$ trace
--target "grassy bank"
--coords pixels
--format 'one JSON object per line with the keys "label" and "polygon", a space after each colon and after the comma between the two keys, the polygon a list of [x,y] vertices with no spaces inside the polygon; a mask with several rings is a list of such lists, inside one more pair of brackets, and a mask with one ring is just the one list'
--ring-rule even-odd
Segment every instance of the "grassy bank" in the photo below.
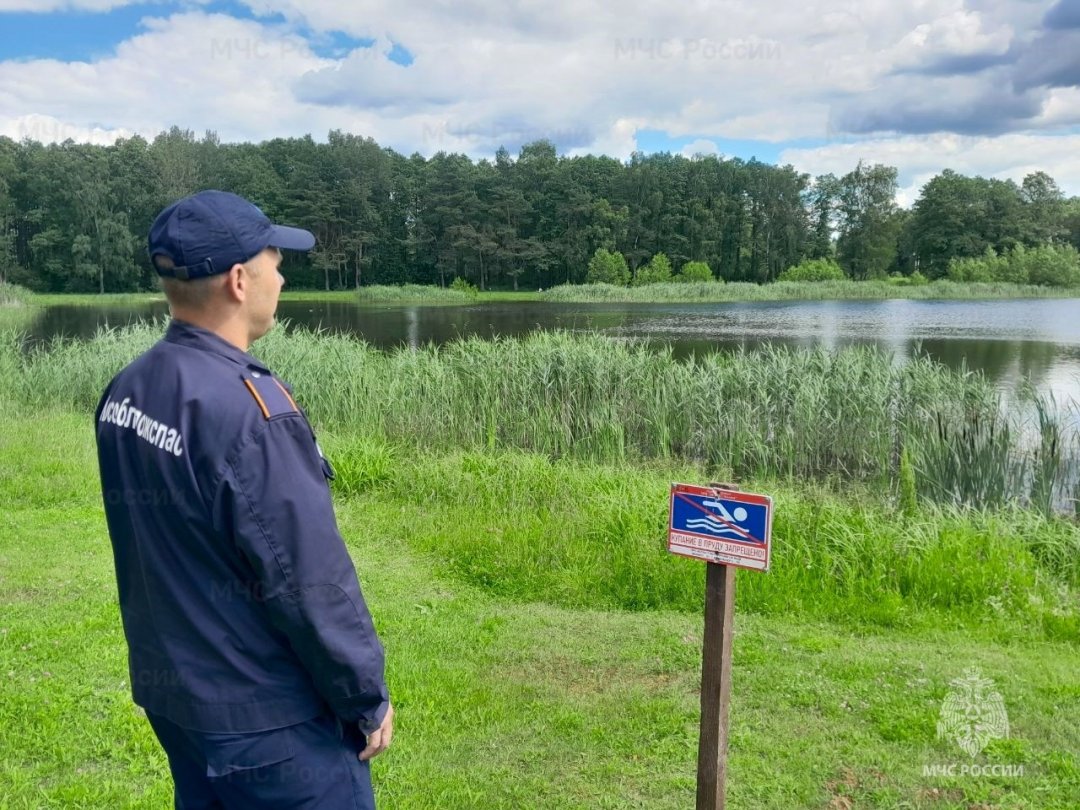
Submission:
{"label": "grassy bank", "polygon": [[373,285],[362,287],[355,292],[356,300],[369,304],[394,304],[411,303],[429,305],[445,304],[460,305],[497,302],[502,301],[522,301],[541,300],[541,295],[535,292],[477,291],[468,291],[424,285],[406,284],[402,285]]}
{"label": "grassy bank", "polygon": [[[165,297],[159,290],[133,293],[107,293],[103,294],[89,293],[33,293],[30,299],[39,306],[135,306],[152,303],[165,303]],[[286,289],[282,291],[281,300],[288,301],[326,301],[355,302],[355,291],[294,291]]]}
{"label": "grassy bank", "polygon": [[[334,488],[341,524],[389,655],[389,679],[399,715],[395,745],[373,766],[381,807],[391,810],[566,808],[684,808],[693,804],[701,625],[693,597],[700,594],[702,566],[664,553],[657,505],[670,478],[701,473],[684,465],[609,466],[519,453],[417,453],[346,431],[322,431],[340,474]],[[1075,552],[1043,541],[1065,538],[1063,526],[931,512],[907,523],[885,507],[859,506],[808,490],[778,487],[777,566],[771,574],[739,574],[728,806],[735,808],[1071,808],[1080,786],[1078,648],[1068,617],[1076,611]],[[98,494],[90,414],[7,403],[0,425],[0,499],[6,505],[0,529],[0,799],[4,808],[160,808],[171,801],[166,764],[142,715],[130,702],[109,548]],[[972,665],[994,680],[1009,710],[1010,739],[994,741],[975,762],[1024,766],[1024,776],[928,777],[923,767],[972,761],[934,730],[951,681]]]}
{"label": "grassy bank", "polygon": [[[987,299],[1080,298],[1078,289],[1004,283],[960,283],[942,280],[923,285],[900,285],[886,281],[843,281],[818,282],[778,282],[762,285],[742,282],[722,283],[666,283],[624,288],[607,284],[562,285],[543,291],[488,291],[472,293],[429,285],[371,285],[349,290],[283,290],[282,301],[334,301],[380,305],[464,305],[503,302],[538,301],[556,303],[683,303],[807,300],[875,300],[898,299],[980,300]],[[27,293],[30,300],[40,305],[135,305],[165,300],[161,293],[153,292],[90,294],[66,293]]]}
{"label": "grassy bank", "polygon": [[148,291],[146,292],[120,293],[33,293],[31,300],[37,305],[44,306],[68,305],[73,306],[135,306],[149,303],[164,302],[164,295],[158,291]]}
{"label": "grassy bank", "polygon": [[[760,352],[718,353],[676,362],[670,351],[590,334],[538,333],[524,338],[489,341],[470,339],[413,351],[378,352],[349,337],[279,329],[260,342],[254,351],[301,390],[314,419],[363,435],[426,449],[513,449],[600,462],[680,459],[700,464],[714,477],[804,479],[826,482],[861,481],[881,492],[901,495],[902,482],[925,500],[974,506],[1034,505],[1045,512],[1068,505],[1076,487],[1078,454],[1076,430],[1043,404],[1044,424],[1024,424],[1027,411],[1002,412],[992,387],[980,375],[952,371],[923,357],[899,366],[886,354],[870,348],[850,348],[834,353],[823,350],[772,349]],[[56,403],[89,409],[112,374],[161,335],[161,325],[140,325],[101,334],[94,342],[55,343],[49,351],[25,356],[14,350],[14,336],[0,337],[12,347],[0,355],[11,397],[42,407]],[[902,458],[910,461],[911,475],[903,476]]]}
{"label": "grassy bank", "polygon": [[886,281],[777,282],[763,285],[742,282],[724,283],[664,283],[633,287],[620,287],[607,284],[563,285],[542,292],[541,300],[552,302],[611,303],[777,301],[802,300],[968,299],[1069,298],[1080,297],[1080,290],[1076,289],[1002,283],[959,283],[943,280],[923,285],[900,285]]}
{"label": "grassy bank", "polygon": [[[522,452],[425,455],[368,439],[350,437],[326,442],[340,474],[333,486],[343,497],[363,495],[400,504],[401,538],[431,555],[454,577],[500,597],[601,610],[673,610],[696,613],[703,593],[703,565],[669,556],[661,548],[668,512],[668,485],[672,480],[705,481],[706,471],[692,465],[613,466],[547,458]],[[772,616],[796,616],[873,626],[938,626],[957,623],[972,627],[998,622],[1018,633],[1080,642],[1080,530],[1071,522],[1018,513],[980,514],[924,506],[907,517],[862,489],[852,488],[842,495],[783,482],[748,481],[746,488],[773,493],[776,503],[776,564],[768,577],[745,575],[739,584],[742,609]],[[434,530],[426,515],[441,516]]]}
{"label": "grassy bank", "polygon": [[[286,287],[281,294],[282,301],[325,301],[347,303],[392,304],[467,304],[541,300],[541,294],[536,292],[485,291],[472,295],[453,290],[421,285],[387,286],[372,285],[356,290],[293,290]],[[84,306],[128,306],[165,301],[163,294],[157,291],[129,293],[25,293],[26,300],[41,306],[65,305]]]}
{"label": "grassy bank", "polygon": [[[164,295],[158,290],[132,293],[32,293],[31,300],[35,303],[42,306],[64,305],[81,306],[131,306],[165,301]],[[355,292],[350,290],[342,291],[295,291],[286,289],[282,291],[281,299],[287,301],[303,301],[320,300],[351,302],[355,301]]]}
{"label": "grassy bank", "polygon": [[282,293],[282,301],[339,301],[344,303],[385,304],[416,304],[425,305],[448,304],[479,304],[501,302],[518,302],[540,300],[540,294],[535,292],[486,291],[469,294],[454,290],[430,286],[414,285],[390,286],[370,285],[357,290],[319,291],[293,291],[286,288]]}

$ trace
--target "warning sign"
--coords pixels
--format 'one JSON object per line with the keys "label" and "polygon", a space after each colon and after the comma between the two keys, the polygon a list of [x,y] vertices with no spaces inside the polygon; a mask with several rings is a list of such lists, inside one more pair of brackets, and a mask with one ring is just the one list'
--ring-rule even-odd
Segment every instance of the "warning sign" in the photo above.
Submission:
{"label": "warning sign", "polygon": [[758,570],[768,570],[770,561],[772,508],[772,499],[767,496],[731,490],[672,483],[668,544],[668,549],[673,553],[702,560]]}

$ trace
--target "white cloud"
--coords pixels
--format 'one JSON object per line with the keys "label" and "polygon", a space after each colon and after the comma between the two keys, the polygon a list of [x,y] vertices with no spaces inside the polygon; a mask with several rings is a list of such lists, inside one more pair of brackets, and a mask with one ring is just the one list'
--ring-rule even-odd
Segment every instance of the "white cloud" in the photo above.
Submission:
{"label": "white cloud", "polygon": [[681,151],[682,155],[689,157],[693,157],[697,155],[718,155],[720,150],[716,143],[710,140],[703,139],[699,139],[685,145]]}
{"label": "white cloud", "polygon": [[947,167],[965,175],[978,175],[1020,181],[1029,173],[1042,170],[1054,177],[1067,194],[1080,194],[1080,135],[1009,134],[996,137],[970,137],[951,135],[934,135],[868,140],[855,143],[833,144],[811,149],[787,149],[781,155],[781,163],[791,163],[797,169],[814,175],[830,172],[840,175],[849,171],[860,161],[897,166],[900,170],[898,199],[903,206],[911,205],[918,197],[923,185]]}
{"label": "white cloud", "polygon": [[627,160],[637,150],[636,131],[645,128],[645,122],[639,119],[625,118],[617,120],[605,130],[596,134],[591,144],[568,150],[567,154],[572,156],[576,155],[599,154],[610,156],[622,160]]}
{"label": "white cloud", "polygon": [[1049,128],[1074,125],[1080,123],[1080,88],[1055,88],[1050,91],[1044,103],[1039,123]]}
{"label": "white cloud", "polygon": [[125,128],[109,128],[73,125],[51,116],[35,114],[16,117],[0,117],[0,135],[18,141],[28,139],[45,143],[62,142],[69,139],[81,143],[88,143],[100,145],[109,145],[119,138],[128,138],[137,133]]}
{"label": "white cloud", "polygon": [[952,57],[967,57],[984,54],[1004,55],[1008,50],[1013,38],[1012,26],[1006,24],[991,30],[985,30],[985,20],[980,14],[964,9],[960,9],[915,27],[898,42],[894,49],[896,64],[901,66],[916,67],[926,64],[928,60],[936,60]]}
{"label": "white cloud", "polygon": [[[278,15],[259,21],[195,11],[145,19],[142,32],[117,46],[114,55],[81,64],[42,60],[0,63],[0,133],[39,133],[43,140],[106,140],[114,133],[152,135],[170,126],[217,131],[223,140],[253,140],[310,133],[319,139],[334,127],[369,136],[400,151],[490,153],[496,148],[548,137],[569,154],[604,153],[625,159],[636,148],[636,132],[647,128],[699,139],[683,151],[714,151],[720,139],[783,141],[835,137],[828,125],[873,113],[890,125],[921,116],[920,125],[932,130],[942,110],[971,110],[968,120],[996,102],[994,79],[969,62],[960,76],[934,75],[950,60],[999,56],[1032,32],[1045,8],[1001,0],[866,0],[856,6],[834,0],[807,0],[796,5],[778,0],[732,0],[719,12],[706,5],[634,0],[616,6],[605,0],[556,0],[498,4],[480,0],[403,6],[386,0],[244,0],[256,15]],[[899,136],[783,152],[781,159],[808,171],[849,171],[861,156],[900,166],[906,195],[946,165],[969,173],[1008,174],[1033,161],[1071,190],[1080,191],[1073,137],[1033,134],[972,138],[945,135]],[[1015,120],[1032,129],[1071,126],[1080,120],[1080,91],[1066,86],[1011,109]],[[376,44],[338,60],[317,54],[302,31],[375,38]],[[123,0],[41,0],[37,8],[106,9],[125,4]],[[407,69],[386,58],[394,42],[406,47],[416,59]],[[0,0],[0,8],[26,8],[29,0]],[[881,109],[909,104],[886,121]],[[917,106],[929,98],[933,110]]]}
{"label": "white cloud", "polygon": [[[115,129],[151,134],[175,125],[198,130],[215,128],[225,140],[262,139],[282,128],[306,131],[314,124],[325,125],[318,114],[305,121],[312,110],[296,103],[289,88],[297,74],[326,64],[312,53],[302,38],[228,16],[192,13],[146,21],[147,31],[119,45],[114,55],[94,62],[66,63],[54,60],[0,63],[0,117],[12,121],[36,115],[58,120],[60,133],[81,129]],[[357,116],[341,116],[351,123]]]}

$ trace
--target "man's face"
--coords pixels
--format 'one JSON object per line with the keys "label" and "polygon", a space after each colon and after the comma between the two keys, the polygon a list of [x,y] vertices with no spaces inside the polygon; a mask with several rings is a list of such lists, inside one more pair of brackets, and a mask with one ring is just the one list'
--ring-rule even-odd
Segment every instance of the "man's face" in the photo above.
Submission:
{"label": "man's face", "polygon": [[249,292],[245,305],[251,342],[263,336],[274,326],[276,309],[284,280],[279,271],[282,258],[280,251],[273,247],[268,247],[246,264],[249,269]]}

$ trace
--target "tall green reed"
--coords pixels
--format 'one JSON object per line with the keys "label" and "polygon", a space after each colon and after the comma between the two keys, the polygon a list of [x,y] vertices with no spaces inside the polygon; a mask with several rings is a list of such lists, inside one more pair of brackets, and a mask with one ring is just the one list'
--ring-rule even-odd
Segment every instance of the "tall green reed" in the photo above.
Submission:
{"label": "tall green reed", "polygon": [[22,306],[30,303],[31,297],[30,291],[22,287],[6,282],[0,282],[0,306]]}
{"label": "tall green reed", "polygon": [[[1040,427],[1032,445],[1018,405],[1005,407],[982,374],[951,370],[921,355],[899,365],[889,354],[867,346],[835,351],[770,347],[755,351],[722,352],[676,361],[670,349],[589,334],[537,333],[519,339],[464,339],[444,345],[381,352],[351,337],[298,329],[289,334],[279,328],[258,343],[253,351],[295,386],[300,401],[317,424],[418,447],[442,450],[511,448],[600,462],[673,458],[705,463],[711,472],[728,477],[861,481],[898,493],[901,455],[907,452],[921,497],[940,502],[996,509],[1008,504],[1032,505],[1044,512],[1059,502],[1076,463],[1076,432],[1049,406],[1039,411]],[[20,352],[13,332],[3,338],[9,358],[1,368],[6,388],[20,402],[92,408],[111,375],[160,336],[161,324],[102,331],[91,341],[57,341],[29,354]]]}
{"label": "tall green reed", "polygon": [[561,285],[542,292],[542,300],[553,302],[659,302],[820,300],[940,299],[1057,298],[1076,295],[1067,289],[1005,283],[959,283],[943,280],[915,286],[902,286],[883,281],[855,281],[846,279],[815,282],[775,282],[762,285],[744,282],[659,283],[637,287],[623,287],[607,284]]}
{"label": "tall green reed", "polygon": [[356,291],[356,296],[359,301],[366,303],[399,303],[403,301],[415,301],[425,303],[467,303],[475,301],[475,295],[462,290],[415,284],[405,284],[400,286],[388,285],[373,285],[362,287]]}

